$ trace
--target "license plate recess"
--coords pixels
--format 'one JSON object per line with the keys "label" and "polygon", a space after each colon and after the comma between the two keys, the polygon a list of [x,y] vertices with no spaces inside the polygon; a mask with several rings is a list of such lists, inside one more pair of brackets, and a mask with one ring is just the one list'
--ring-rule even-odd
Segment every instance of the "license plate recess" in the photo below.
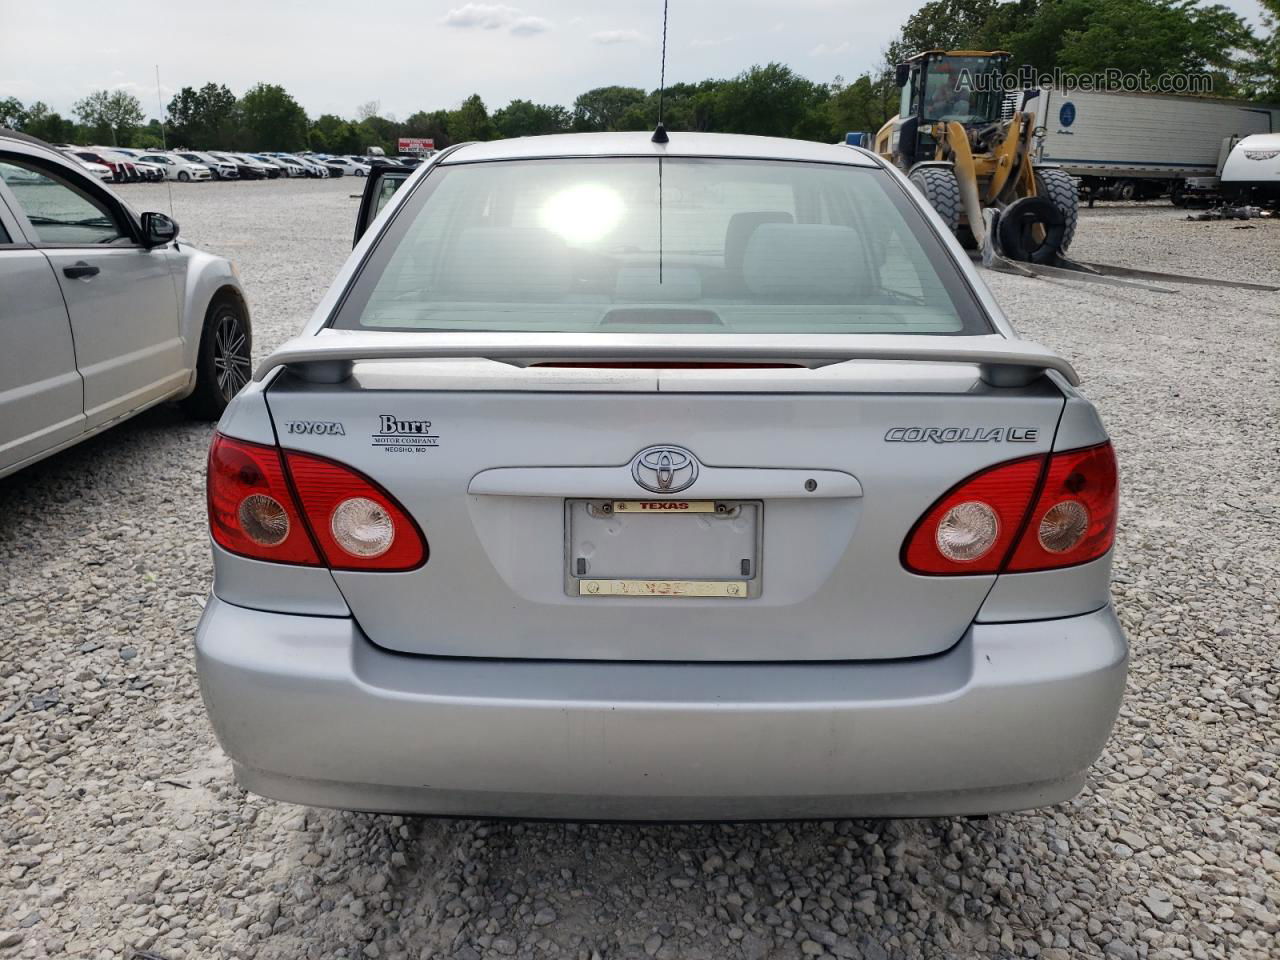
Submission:
{"label": "license plate recess", "polygon": [[748,599],[759,595],[762,539],[762,502],[749,500],[604,500],[570,499],[565,501],[565,592],[574,597],[674,597]]}

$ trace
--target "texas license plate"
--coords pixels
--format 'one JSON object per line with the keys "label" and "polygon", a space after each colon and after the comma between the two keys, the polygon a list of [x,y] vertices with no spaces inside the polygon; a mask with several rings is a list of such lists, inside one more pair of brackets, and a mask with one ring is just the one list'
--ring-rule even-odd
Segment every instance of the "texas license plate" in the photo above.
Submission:
{"label": "texas license plate", "polygon": [[762,504],[758,501],[688,500],[566,500],[566,593],[582,597],[693,597],[745,599],[759,595],[760,577]]}

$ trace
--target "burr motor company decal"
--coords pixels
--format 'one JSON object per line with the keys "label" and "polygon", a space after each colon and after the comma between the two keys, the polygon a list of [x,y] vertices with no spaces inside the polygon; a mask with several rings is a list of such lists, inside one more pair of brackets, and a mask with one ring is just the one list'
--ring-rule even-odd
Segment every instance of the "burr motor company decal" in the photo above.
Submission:
{"label": "burr motor company decal", "polygon": [[378,417],[378,428],[372,435],[372,445],[388,453],[424,453],[439,446],[439,436],[433,432],[432,420],[418,419],[405,419],[389,414],[383,414]]}

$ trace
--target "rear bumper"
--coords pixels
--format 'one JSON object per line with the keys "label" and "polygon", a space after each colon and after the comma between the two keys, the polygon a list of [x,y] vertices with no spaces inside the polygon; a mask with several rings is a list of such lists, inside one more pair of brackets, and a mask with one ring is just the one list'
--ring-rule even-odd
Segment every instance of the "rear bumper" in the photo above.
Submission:
{"label": "rear bumper", "polygon": [[245,788],[276,799],[319,806],[433,814],[600,819],[722,819],[951,815],[994,812],[1056,803],[1076,795],[1111,730],[1125,683],[1128,646],[1110,608],[1079,617],[1030,623],[974,625],[951,651],[940,656],[892,663],[782,664],[678,664],[469,660],[396,655],[371,645],[351,619],[281,615],[232,606],[213,597],[200,621],[195,645],[202,692],[215,731]]}

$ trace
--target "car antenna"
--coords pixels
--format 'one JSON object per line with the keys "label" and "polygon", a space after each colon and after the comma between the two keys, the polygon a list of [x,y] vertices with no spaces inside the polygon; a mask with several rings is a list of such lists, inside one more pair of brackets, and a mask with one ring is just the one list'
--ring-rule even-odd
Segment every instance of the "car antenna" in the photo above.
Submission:
{"label": "car antenna", "polygon": [[[159,111],[159,120],[163,151],[167,154],[167,141],[164,118],[164,109],[161,91],[159,67],[156,63],[155,69],[157,92],[157,100]],[[172,187],[167,170],[164,177],[168,194],[171,220],[176,220],[172,195]]]}
{"label": "car antenna", "polygon": [[651,142],[664,144],[670,141],[663,122],[663,114],[665,90],[665,65],[667,34],[667,22],[668,0],[664,0],[663,7],[663,21],[658,115],[657,125],[651,138]]}

